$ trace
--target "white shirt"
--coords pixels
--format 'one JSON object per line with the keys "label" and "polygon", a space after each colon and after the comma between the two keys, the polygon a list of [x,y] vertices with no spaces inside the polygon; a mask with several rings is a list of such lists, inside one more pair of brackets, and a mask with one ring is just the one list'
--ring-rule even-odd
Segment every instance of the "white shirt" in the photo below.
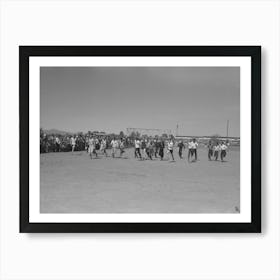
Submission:
{"label": "white shirt", "polygon": [[220,146],[219,145],[215,145],[214,147],[214,151],[219,151],[220,150]]}
{"label": "white shirt", "polygon": [[221,151],[222,150],[226,150],[228,148],[227,145],[223,144],[220,146]]}
{"label": "white shirt", "polygon": [[135,140],[135,148],[140,148],[140,141],[139,140]]}
{"label": "white shirt", "polygon": [[118,141],[117,140],[113,140],[112,139],[111,144],[113,148],[117,148],[118,146]]}
{"label": "white shirt", "polygon": [[172,150],[174,146],[174,145],[173,141],[169,141],[171,142],[168,142],[168,150]]}
{"label": "white shirt", "polygon": [[188,149],[194,149],[194,142],[192,141],[188,143]]}
{"label": "white shirt", "polygon": [[91,138],[88,140],[88,144],[91,146],[95,145],[94,144],[94,140],[95,139]]}
{"label": "white shirt", "polygon": [[73,137],[71,137],[71,145],[75,145],[76,141],[77,140]]}
{"label": "white shirt", "polygon": [[119,147],[122,148],[124,148],[124,142],[122,141],[119,142]]}

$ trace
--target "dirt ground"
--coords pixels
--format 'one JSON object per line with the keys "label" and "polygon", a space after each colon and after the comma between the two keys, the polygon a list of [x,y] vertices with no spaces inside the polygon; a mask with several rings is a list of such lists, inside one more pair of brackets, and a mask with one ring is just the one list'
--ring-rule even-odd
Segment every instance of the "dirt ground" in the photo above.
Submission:
{"label": "dirt ground", "polygon": [[[40,154],[40,213],[235,213],[239,211],[240,197],[240,155],[239,148],[232,147],[226,158],[226,162],[214,161],[208,161],[207,150],[202,148],[198,150],[198,162],[188,163],[186,159],[186,151],[184,151],[184,159],[179,159],[177,149],[175,153],[175,162],[170,162],[166,153],[164,162],[158,159],[141,161],[134,158],[134,149],[127,149],[123,158],[104,157],[100,155],[98,159],[91,160],[86,152]],[[112,153],[108,149],[108,154]]]}

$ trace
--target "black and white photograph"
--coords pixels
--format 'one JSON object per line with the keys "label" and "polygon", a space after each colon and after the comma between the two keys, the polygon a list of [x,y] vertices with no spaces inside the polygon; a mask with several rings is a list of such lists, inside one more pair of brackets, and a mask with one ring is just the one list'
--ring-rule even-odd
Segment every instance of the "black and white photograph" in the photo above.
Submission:
{"label": "black and white photograph", "polygon": [[[87,49],[92,56],[81,53],[85,48],[78,49],[78,55],[67,56],[67,48],[47,47],[48,56],[29,56],[29,153],[30,183],[27,209],[23,207],[28,213],[29,223],[54,223],[58,225],[68,223],[86,223],[86,226],[97,223],[107,226],[111,224],[126,225],[137,224],[137,232],[143,223],[156,227],[160,222],[165,228],[152,230],[169,231],[168,223],[182,226],[196,224],[190,231],[195,231],[196,226],[210,224],[214,228],[227,223],[233,227],[225,230],[241,230],[242,226],[253,223],[253,215],[257,213],[252,207],[254,192],[251,179],[251,157],[258,157],[258,146],[254,143],[256,151],[252,152],[251,141],[258,141],[251,126],[251,102],[255,102],[253,75],[258,72],[252,67],[251,54],[259,51],[258,47],[249,49],[228,48],[228,55],[214,56],[211,51],[224,51],[224,47],[200,48],[207,56],[196,56],[197,49],[186,47],[176,50],[171,47],[165,50],[160,47],[133,47],[105,48],[106,57],[95,48]],[[52,56],[57,50],[59,55],[65,51],[63,55]],[[236,229],[235,224],[242,225]]]}
{"label": "black and white photograph", "polygon": [[240,67],[40,67],[40,213],[240,213]]}

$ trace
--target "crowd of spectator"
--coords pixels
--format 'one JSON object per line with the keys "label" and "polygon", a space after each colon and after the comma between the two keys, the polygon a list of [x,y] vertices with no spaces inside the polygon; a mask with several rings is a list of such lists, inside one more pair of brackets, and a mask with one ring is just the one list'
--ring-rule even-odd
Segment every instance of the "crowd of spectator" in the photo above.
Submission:
{"label": "crowd of spectator", "polygon": [[[71,138],[75,137],[75,151],[84,151],[87,147],[87,143],[91,132],[86,133],[72,134],[48,134],[41,130],[40,133],[40,153],[59,152],[70,152],[72,149]],[[94,134],[96,142],[97,147],[102,139],[106,139],[107,148],[110,148],[110,144],[113,139],[118,139],[122,138],[124,141],[126,147],[132,147],[134,142],[132,138],[116,135],[115,134],[105,135]]]}

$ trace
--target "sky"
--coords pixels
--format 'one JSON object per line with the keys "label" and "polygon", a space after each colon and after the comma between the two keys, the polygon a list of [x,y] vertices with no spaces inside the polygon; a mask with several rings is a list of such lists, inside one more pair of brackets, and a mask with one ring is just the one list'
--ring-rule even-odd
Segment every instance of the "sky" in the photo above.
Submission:
{"label": "sky", "polygon": [[226,137],[227,120],[229,120],[229,136],[240,137],[240,67],[235,67],[41,67],[40,74],[40,126],[44,129],[57,129],[70,132],[104,131],[108,133],[118,133],[123,130],[126,134],[126,128],[132,127],[170,129],[175,135],[177,123],[179,135],[200,136],[210,136],[216,134]]}

